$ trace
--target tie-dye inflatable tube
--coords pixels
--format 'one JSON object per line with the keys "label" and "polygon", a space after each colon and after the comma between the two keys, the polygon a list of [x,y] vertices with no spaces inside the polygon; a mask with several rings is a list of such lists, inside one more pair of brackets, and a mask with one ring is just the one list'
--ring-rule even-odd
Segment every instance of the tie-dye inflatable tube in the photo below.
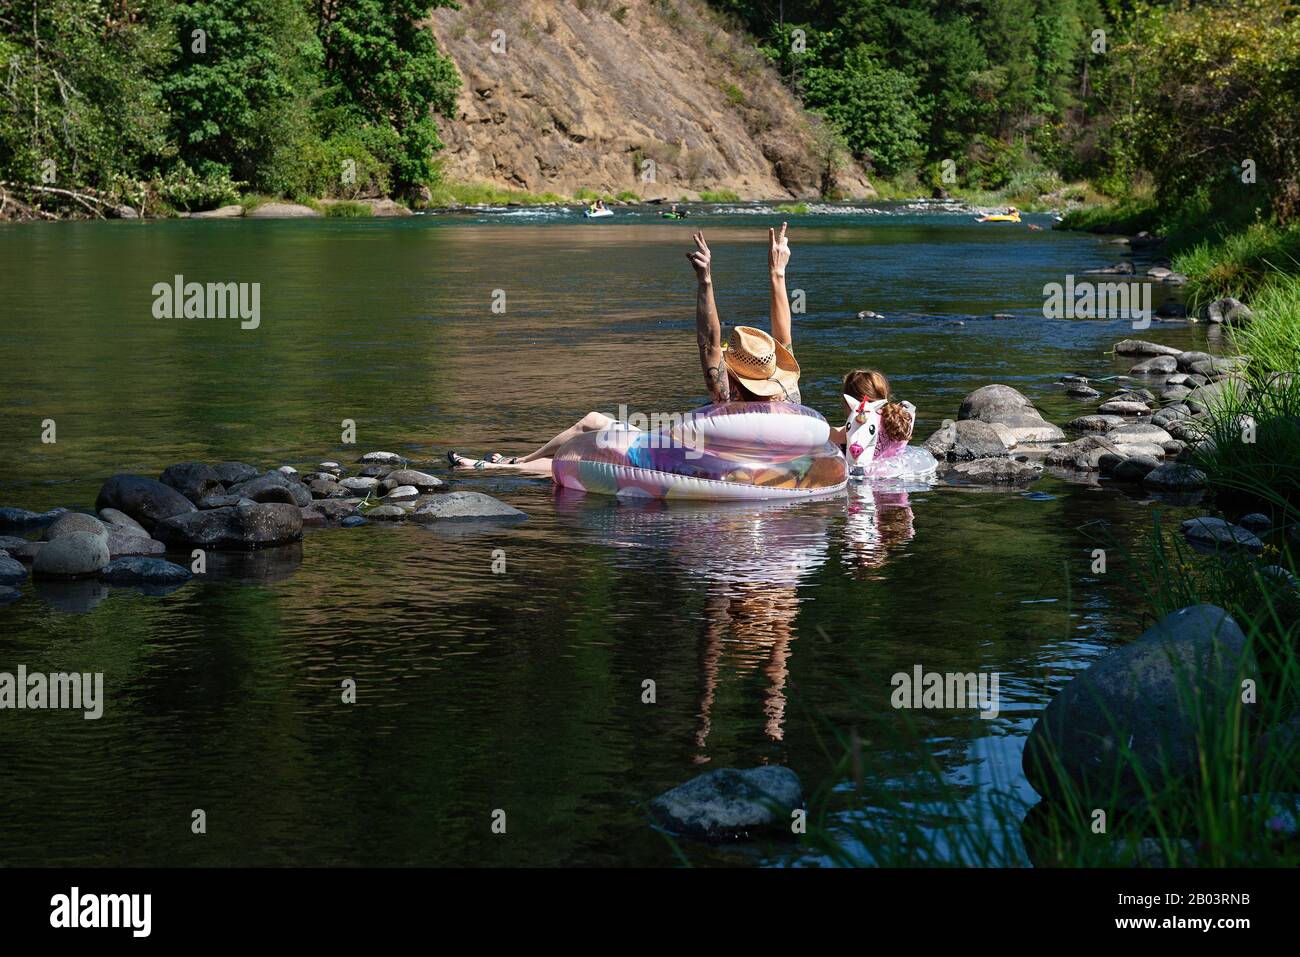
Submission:
{"label": "tie-dye inflatable tube", "polygon": [[709,405],[690,413],[650,418],[645,429],[621,422],[603,431],[581,434],[560,447],[552,460],[553,481],[566,488],[627,498],[728,500],[799,499],[838,492],[847,485],[847,467],[842,451],[829,441],[829,426],[818,412],[798,404],[757,402]]}

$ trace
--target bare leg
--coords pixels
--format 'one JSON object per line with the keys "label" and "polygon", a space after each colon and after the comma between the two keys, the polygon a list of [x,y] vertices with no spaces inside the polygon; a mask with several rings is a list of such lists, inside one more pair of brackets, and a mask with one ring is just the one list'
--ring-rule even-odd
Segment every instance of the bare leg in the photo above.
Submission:
{"label": "bare leg", "polygon": [[[550,474],[550,459],[555,450],[574,437],[587,432],[598,431],[612,425],[614,420],[600,412],[590,412],[575,424],[551,439],[535,451],[519,457],[512,464],[504,460],[497,462],[483,461],[483,467],[521,470],[533,474]],[[460,469],[477,467],[478,460],[466,457],[458,457],[454,463],[454,467]]]}

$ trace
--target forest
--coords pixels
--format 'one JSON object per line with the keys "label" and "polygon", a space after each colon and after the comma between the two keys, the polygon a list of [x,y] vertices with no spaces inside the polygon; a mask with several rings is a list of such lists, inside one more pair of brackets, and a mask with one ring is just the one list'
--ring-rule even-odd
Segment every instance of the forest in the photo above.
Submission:
{"label": "forest", "polygon": [[[1009,199],[1140,200],[1170,221],[1224,216],[1289,223],[1300,209],[1300,16],[1287,0],[1181,3],[1080,0],[712,0],[734,29],[746,31],[809,112],[825,118],[840,156],[859,160],[885,197],[975,190]],[[438,178],[439,118],[453,110],[460,77],[422,22],[447,0],[367,0],[355,4],[320,0],[0,0],[0,63],[5,64],[0,117],[0,181],[91,188],[139,206],[184,210],[208,208],[249,193],[288,197],[392,196],[416,204]]]}

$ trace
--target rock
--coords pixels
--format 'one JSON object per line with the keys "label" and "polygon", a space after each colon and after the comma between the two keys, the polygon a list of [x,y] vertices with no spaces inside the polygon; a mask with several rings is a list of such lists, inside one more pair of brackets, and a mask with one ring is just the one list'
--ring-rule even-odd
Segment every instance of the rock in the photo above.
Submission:
{"label": "rock", "polygon": [[300,510],[304,527],[316,527],[328,524],[328,518],[323,511],[313,505]]}
{"label": "rock", "polygon": [[1186,398],[1190,394],[1192,390],[1186,386],[1182,385],[1169,385],[1161,393],[1160,398],[1164,401],[1180,401]]}
{"label": "rock", "polygon": [[41,541],[25,541],[21,544],[9,546],[6,550],[9,555],[14,558],[24,562],[34,562],[36,556],[48,543]]}
{"label": "rock", "polygon": [[260,503],[284,503],[302,507],[310,505],[313,496],[307,487],[287,477],[279,471],[270,471],[254,479],[232,486],[229,491],[231,495],[236,495]]}
{"label": "rock", "polygon": [[1127,261],[1122,261],[1111,266],[1086,270],[1084,272],[1088,274],[1115,275],[1133,275],[1135,271],[1133,264]]}
{"label": "rock", "polygon": [[991,457],[1006,457],[1008,448],[998,430],[991,424],[975,420],[966,420],[955,422],[946,419],[944,425],[922,444],[939,460],[966,461]]}
{"label": "rock", "polygon": [[412,469],[398,469],[387,474],[381,484],[386,490],[399,485],[406,485],[413,486],[421,492],[432,492],[446,487],[446,483],[433,475]]}
{"label": "rock", "polygon": [[23,537],[15,536],[0,535],[0,551],[8,551],[29,544],[29,540]]}
{"label": "rock", "polygon": [[310,508],[322,514],[330,521],[338,521],[356,512],[356,502],[336,499],[315,500]]}
{"label": "rock", "polygon": [[307,487],[313,499],[345,498],[351,494],[346,488],[334,481],[314,480],[309,482]]}
{"label": "rock", "polygon": [[972,420],[991,423],[996,423],[1010,428],[1018,442],[1034,442],[1057,441],[1064,438],[1064,433],[1056,426],[1045,421],[1039,411],[1017,390],[1002,384],[991,384],[976,390],[965,397],[958,411],[958,422]]}
{"label": "rock", "polygon": [[200,509],[208,509],[235,506],[247,502],[253,501],[240,495],[225,494],[217,495],[213,494],[206,497],[196,503]]}
{"label": "rock", "polygon": [[1098,409],[1099,413],[1105,415],[1138,416],[1149,414],[1150,410],[1145,403],[1133,401],[1112,399],[1101,404]]}
{"label": "rock", "polygon": [[4,605],[19,600],[22,594],[19,590],[11,587],[0,585],[0,605]]}
{"label": "rock", "polygon": [[1147,389],[1143,388],[1129,388],[1116,391],[1109,399],[1117,401],[1128,401],[1146,403],[1154,401],[1155,397],[1154,393]]}
{"label": "rock", "polygon": [[1067,395],[1076,398],[1085,399],[1098,398],[1101,394],[1099,391],[1086,384],[1080,384],[1076,383],[1067,387]]}
{"label": "rock", "polygon": [[321,213],[307,206],[299,204],[278,202],[270,202],[245,213],[245,218],[258,219],[309,218],[320,217]]}
{"label": "rock", "polygon": [[76,532],[83,532],[105,538],[108,534],[108,530],[104,523],[97,518],[83,513],[67,512],[58,518],[46,528],[42,535],[43,540],[52,541],[64,535]]}
{"label": "rock", "polygon": [[33,576],[58,578],[74,578],[94,575],[110,562],[106,536],[85,532],[73,531],[45,544],[37,553],[33,562]]}
{"label": "rock", "polygon": [[301,539],[302,517],[299,507],[285,503],[259,503],[251,505],[192,512],[175,516],[160,523],[156,533],[167,544],[219,549],[247,550],[290,543]]}
{"label": "rock", "polygon": [[363,454],[357,461],[362,464],[371,465],[388,465],[394,468],[398,468],[404,465],[405,461],[403,458],[395,453],[384,451],[376,451]]}
{"label": "rock", "polygon": [[380,483],[379,478],[359,476],[342,479],[338,484],[349,493],[363,496],[373,490],[377,490]]}
{"label": "rock", "polygon": [[114,527],[109,530],[107,540],[110,560],[124,556],[159,555],[166,551],[163,543],[152,538],[147,534],[123,527]]}
{"label": "rock", "polygon": [[383,521],[404,521],[408,516],[407,511],[399,506],[391,505],[380,505],[380,506],[370,509],[365,513],[365,517],[372,520]]}
{"label": "rock", "polygon": [[1192,367],[1197,363],[1209,360],[1213,358],[1210,354],[1199,351],[1182,351],[1177,354],[1175,358],[1177,368],[1184,373],[1188,373],[1192,371]]}
{"label": "rock", "polygon": [[1093,432],[1106,433],[1125,424],[1129,420],[1122,416],[1094,414],[1081,416],[1066,423],[1065,428],[1072,431],[1081,432]]}
{"label": "rock", "polygon": [[1204,488],[1207,483],[1207,477],[1204,472],[1189,465],[1177,463],[1162,463],[1146,474],[1142,481],[1145,487],[1158,491],[1190,491]]}
{"label": "rock", "polygon": [[190,218],[197,219],[220,219],[239,218],[243,216],[243,207],[236,204],[222,206],[211,210],[194,212],[190,214]]}
{"label": "rock", "polygon": [[483,519],[516,521],[526,519],[527,514],[483,493],[466,491],[447,493],[415,509],[414,517],[418,520],[460,520]]}
{"label": "rock", "polygon": [[195,511],[195,505],[178,491],[163,483],[143,476],[128,474],[118,474],[108,479],[101,489],[96,501],[96,509],[113,508],[128,515],[152,533],[160,522],[172,517]]}
{"label": "rock", "polygon": [[1184,400],[1185,404],[1197,412],[1208,412],[1221,409],[1232,402],[1234,395],[1240,399],[1242,390],[1232,379],[1226,379],[1197,387]]}
{"label": "rock", "polygon": [[1211,427],[1209,420],[1202,418],[1183,417],[1174,419],[1165,423],[1164,428],[1175,439],[1190,443],[1196,443],[1203,439],[1209,432]]}
{"label": "rock", "polygon": [[367,519],[359,515],[352,515],[343,519],[340,523],[342,527],[349,528],[358,526],[368,524]]}
{"label": "rock", "polygon": [[1252,319],[1252,312],[1247,306],[1235,298],[1227,297],[1212,302],[1205,308],[1205,317],[1207,322],[1214,324],[1228,323],[1248,320]]}
{"label": "rock", "polygon": [[279,467],[276,471],[290,478],[298,476],[298,470],[297,470],[291,466],[284,465]]}
{"label": "rock", "polygon": [[219,463],[213,466],[213,471],[224,485],[229,486],[245,482],[257,477],[261,474],[259,470],[250,465],[240,462],[229,461]]}
{"label": "rock", "polygon": [[1146,359],[1131,367],[1130,374],[1148,376],[1174,373],[1177,368],[1177,361],[1173,356],[1161,355]]}
{"label": "rock", "polygon": [[1147,455],[1135,455],[1126,457],[1115,466],[1111,474],[1114,479],[1118,481],[1138,483],[1142,482],[1148,474],[1162,464],[1157,458]]}
{"label": "rock", "polygon": [[950,478],[955,475],[968,482],[975,484],[1004,485],[1025,485],[1041,477],[1041,471],[1028,464],[1008,458],[984,458],[972,461],[961,461],[953,465],[949,473]]}
{"label": "rock", "polygon": [[321,470],[333,473],[337,475],[342,472],[342,467],[339,463],[332,461],[324,461],[318,464],[318,466]]}
{"label": "rock", "polygon": [[1269,516],[1261,513],[1251,513],[1241,517],[1237,522],[1238,526],[1246,529],[1257,536],[1265,534],[1272,528],[1272,521]]}
{"label": "rock", "polygon": [[1206,516],[1187,520],[1182,523],[1182,530],[1190,543],[1206,550],[1232,549],[1239,548],[1258,554],[1263,548],[1263,543],[1256,536],[1246,529],[1232,524],[1220,518]]}
{"label": "rock", "polygon": [[0,508],[0,528],[30,529],[48,526],[60,516],[68,511],[67,509],[59,508],[40,513],[18,508]]}
{"label": "rock", "polygon": [[1160,304],[1155,311],[1155,317],[1163,319],[1185,319],[1187,316],[1187,311],[1184,304],[1170,300],[1166,300]]}
{"label": "rock", "polygon": [[1167,430],[1170,423],[1181,419],[1189,418],[1192,414],[1190,409],[1184,404],[1180,403],[1168,406],[1157,411],[1151,418],[1151,424]]}
{"label": "rock", "polygon": [[1071,681],[1050,702],[1028,737],[1021,762],[1031,785],[1044,797],[1059,795],[1062,773],[1085,800],[1105,802],[1116,790],[1122,798],[1141,794],[1141,778],[1158,794],[1174,780],[1193,774],[1198,770],[1198,731],[1204,727],[1202,715],[1211,715],[1210,720],[1225,720],[1239,698],[1242,678],[1257,678],[1257,670],[1240,627],[1223,609],[1209,605],[1197,605],[1171,613],[1129,645],[1108,653]]}
{"label": "rock", "polygon": [[215,471],[205,463],[193,462],[174,464],[164,470],[159,479],[162,483],[175,489],[195,504],[212,495],[224,495],[226,489]]}
{"label": "rock", "polygon": [[1108,454],[1119,455],[1119,449],[1106,439],[1099,436],[1089,435],[1054,449],[1045,458],[1045,465],[1082,471],[1098,471],[1101,456]]}
{"label": "rock", "polygon": [[164,585],[180,584],[190,580],[193,576],[188,569],[166,560],[154,558],[128,557],[113,561],[100,571],[99,578],[109,583],[119,585],[139,584]]}
{"label": "rock", "polygon": [[1174,457],[1182,453],[1186,447],[1185,443],[1179,440],[1172,438],[1162,444],[1161,448],[1165,456]]}
{"label": "rock", "polygon": [[1106,433],[1107,439],[1116,445],[1160,445],[1172,438],[1164,429],[1149,423],[1132,423],[1112,430]]}
{"label": "rock", "polygon": [[1113,347],[1113,351],[1116,355],[1167,356],[1178,356],[1183,350],[1172,347],[1143,340],[1128,339],[1118,343]]}
{"label": "rock", "polygon": [[418,497],[421,493],[416,487],[409,485],[401,485],[393,488],[389,491],[385,497],[389,499],[412,499]]}
{"label": "rock", "polygon": [[1190,372],[1211,379],[1216,379],[1228,374],[1242,370],[1249,364],[1249,358],[1245,356],[1231,356],[1227,357],[1212,357],[1193,363]]}
{"label": "rock", "polygon": [[147,529],[124,513],[112,508],[99,509],[99,516],[102,521],[109,525],[138,531],[141,535],[148,535]]}
{"label": "rock", "polygon": [[794,811],[805,807],[801,784],[793,771],[781,766],[770,765],[746,770],[720,769],[707,772],[654,798],[649,805],[651,813],[660,826],[673,833],[703,840],[727,840],[742,839],[761,831],[788,831]]}
{"label": "rock", "polygon": [[9,586],[24,582],[27,576],[27,571],[24,565],[4,551],[0,551],[0,585]]}

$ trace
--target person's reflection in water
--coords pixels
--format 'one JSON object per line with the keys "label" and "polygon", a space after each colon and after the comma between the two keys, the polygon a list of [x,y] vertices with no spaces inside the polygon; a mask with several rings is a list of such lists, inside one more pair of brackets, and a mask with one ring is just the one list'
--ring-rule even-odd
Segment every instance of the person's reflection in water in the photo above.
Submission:
{"label": "person's reflection in water", "polygon": [[[875,572],[883,568],[888,560],[891,550],[911,540],[915,534],[913,513],[907,492],[899,485],[881,486],[851,482],[849,488],[848,513],[846,524],[845,560],[852,570]],[[875,573],[866,578],[880,578]]]}
{"label": "person's reflection in water", "polygon": [[744,583],[727,587],[711,586],[705,605],[705,620],[700,643],[700,673],[701,683],[695,739],[697,764],[708,762],[707,742],[712,726],[711,715],[725,655],[730,659],[728,673],[746,674],[762,659],[762,669],[768,681],[764,691],[763,730],[766,737],[775,742],[783,740],[789,660],[799,602],[796,587],[764,583]]}

